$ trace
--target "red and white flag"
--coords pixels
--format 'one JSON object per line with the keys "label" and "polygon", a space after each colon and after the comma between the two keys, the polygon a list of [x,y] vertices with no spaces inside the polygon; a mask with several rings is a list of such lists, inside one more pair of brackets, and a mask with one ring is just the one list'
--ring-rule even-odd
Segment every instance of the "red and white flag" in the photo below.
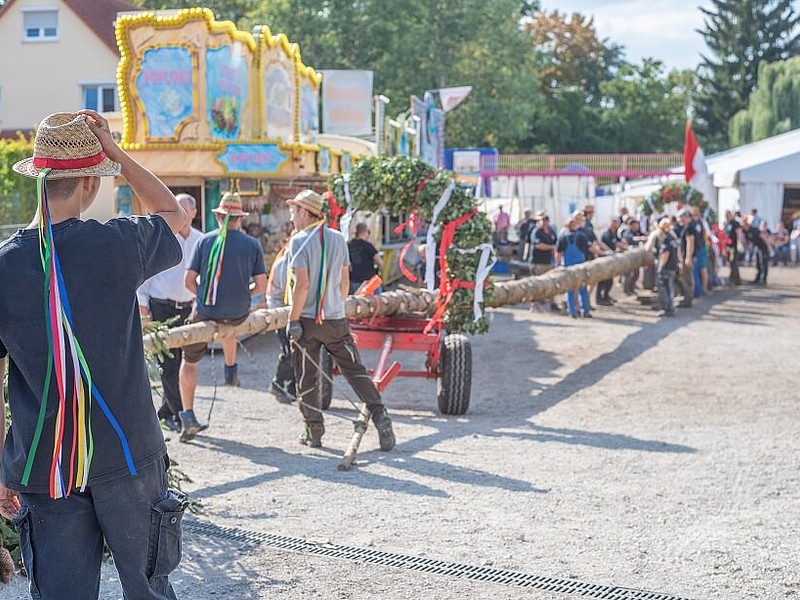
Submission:
{"label": "red and white flag", "polygon": [[710,181],[704,154],[697,141],[693,133],[691,126],[691,122],[687,120],[685,133],[684,156],[684,162],[685,178],[686,182],[694,188],[705,194],[707,193]]}

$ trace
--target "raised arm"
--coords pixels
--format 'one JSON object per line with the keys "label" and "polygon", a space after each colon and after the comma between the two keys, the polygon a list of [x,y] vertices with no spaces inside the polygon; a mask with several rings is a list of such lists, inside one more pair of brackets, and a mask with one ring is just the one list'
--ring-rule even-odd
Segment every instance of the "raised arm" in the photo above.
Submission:
{"label": "raised arm", "polygon": [[187,215],[167,186],[151,172],[140,164],[116,144],[112,137],[108,122],[104,117],[95,111],[89,110],[82,110],[77,113],[87,115],[87,124],[100,142],[108,158],[120,164],[122,168],[121,173],[150,214],[162,216],[172,231],[176,234],[186,223]]}

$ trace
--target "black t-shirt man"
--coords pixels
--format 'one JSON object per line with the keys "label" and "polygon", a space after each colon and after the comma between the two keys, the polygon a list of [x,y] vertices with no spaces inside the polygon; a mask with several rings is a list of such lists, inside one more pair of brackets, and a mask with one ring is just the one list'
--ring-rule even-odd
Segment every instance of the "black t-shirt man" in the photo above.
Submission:
{"label": "black t-shirt man", "polygon": [[616,247],[619,240],[616,233],[609,229],[608,229],[603,232],[601,236],[601,240],[607,247],[613,251],[616,250]]}
{"label": "black t-shirt man", "polygon": [[726,235],[726,243],[728,247],[736,248],[738,239],[737,231],[742,227],[735,219],[732,219],[725,224],[724,231]]}
{"label": "black t-shirt man", "polygon": [[374,245],[368,241],[363,239],[354,238],[349,241],[348,245],[351,268],[350,279],[351,283],[361,283],[370,279],[376,272],[373,260],[375,256],[378,252]]}
{"label": "black t-shirt man", "polygon": [[678,265],[678,239],[673,233],[668,231],[664,236],[659,246],[659,266],[664,255],[667,254],[666,262],[658,269],[669,271],[677,271]]}
{"label": "black t-shirt man", "polygon": [[531,234],[530,239],[532,250],[531,254],[532,258],[531,262],[534,264],[547,265],[551,265],[553,258],[553,250],[544,250],[535,248],[537,244],[545,244],[555,246],[557,239],[555,232],[550,228],[548,232],[542,227],[536,227]]}

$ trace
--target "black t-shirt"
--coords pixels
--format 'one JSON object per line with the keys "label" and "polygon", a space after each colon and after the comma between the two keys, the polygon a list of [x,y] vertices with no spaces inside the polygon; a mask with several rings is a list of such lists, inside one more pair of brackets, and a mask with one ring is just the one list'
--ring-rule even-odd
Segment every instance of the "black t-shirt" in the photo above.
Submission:
{"label": "black t-shirt", "polygon": [[609,228],[602,233],[601,238],[602,242],[612,250],[616,250],[616,246],[619,239],[616,233],[611,231]]}
{"label": "black t-shirt", "polygon": [[742,226],[734,219],[725,224],[724,230],[726,235],[726,240],[727,246],[731,247],[735,247],[737,243],[737,230]]}
{"label": "black t-shirt", "polygon": [[704,229],[700,220],[693,219],[688,223],[689,230],[694,237],[694,250],[695,254],[704,249],[705,243]]}
{"label": "black t-shirt", "polygon": [[[133,463],[138,470],[162,458],[166,449],[153,405],[149,381],[144,362],[141,325],[135,291],[146,279],[181,262],[181,246],[161,216],[115,218],[105,223],[72,219],[53,225],[55,245],[70,306],[73,329],[92,376],[92,381],[127,439]],[[37,229],[21,230],[0,245],[0,356],[8,357],[8,391],[12,423],[5,442],[1,476],[8,488],[33,493],[48,493],[58,397],[54,373],[47,396],[44,425],[27,487],[20,483],[37,422],[48,363],[48,341],[45,315],[44,282]],[[97,399],[92,400],[91,425],[94,450],[87,485],[91,486],[129,474],[121,441]],[[62,452],[65,480],[69,477],[73,425],[70,393],[68,393]],[[68,373],[67,390],[71,390],[72,378]],[[71,370],[72,360],[67,358],[67,371]]]}
{"label": "black t-shirt", "polygon": [[586,260],[591,260],[595,258],[595,256],[590,250],[591,246],[597,241],[597,237],[591,224],[587,219],[584,228],[579,230],[582,234],[585,239],[586,243],[586,249],[584,253]]}
{"label": "black t-shirt", "polygon": [[207,284],[206,278],[211,250],[219,231],[218,229],[205,233],[197,245],[188,268],[200,274],[200,280],[196,302],[196,312],[205,318],[214,319],[235,319],[248,315],[251,306],[250,283],[252,277],[266,273],[263,252],[259,241],[240,230],[228,230],[225,245],[220,278],[217,287],[216,301],[212,306],[204,303],[204,294]]}
{"label": "black t-shirt", "polygon": [[676,271],[678,266],[678,249],[679,239],[671,232],[667,232],[661,241],[659,247],[659,267],[663,256],[666,252],[667,256],[667,260],[662,269],[670,271]]}
{"label": "black t-shirt", "polygon": [[377,252],[376,247],[367,240],[359,239],[351,239],[348,243],[349,254],[351,266],[350,280],[354,283],[360,283],[368,280],[376,273],[373,259]]}
{"label": "black t-shirt", "polygon": [[763,251],[767,251],[767,245],[762,237],[759,229],[751,226],[744,230],[746,240]]}
{"label": "black t-shirt", "polygon": [[530,236],[530,241],[532,249],[531,255],[533,264],[548,265],[552,265],[553,255],[553,251],[537,249],[535,246],[541,243],[555,246],[557,238],[555,233],[551,228],[548,233],[543,227],[537,227],[532,232]]}
{"label": "black t-shirt", "polygon": [[532,219],[527,219],[519,225],[519,238],[522,243],[528,241],[532,232],[536,226],[536,221]]}

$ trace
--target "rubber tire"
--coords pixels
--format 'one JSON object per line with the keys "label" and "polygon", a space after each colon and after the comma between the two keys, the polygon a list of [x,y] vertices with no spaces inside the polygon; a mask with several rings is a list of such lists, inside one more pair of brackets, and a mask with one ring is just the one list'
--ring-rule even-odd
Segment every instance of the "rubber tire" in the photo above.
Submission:
{"label": "rubber tire", "polygon": [[319,403],[322,410],[326,410],[330,407],[332,398],[333,390],[332,382],[333,374],[333,358],[323,346],[320,356],[320,373],[318,381]]}
{"label": "rubber tire", "polygon": [[448,334],[443,339],[440,350],[440,374],[437,380],[438,406],[441,413],[448,415],[463,415],[468,411],[471,393],[472,365],[472,356],[469,338],[462,334]]}

